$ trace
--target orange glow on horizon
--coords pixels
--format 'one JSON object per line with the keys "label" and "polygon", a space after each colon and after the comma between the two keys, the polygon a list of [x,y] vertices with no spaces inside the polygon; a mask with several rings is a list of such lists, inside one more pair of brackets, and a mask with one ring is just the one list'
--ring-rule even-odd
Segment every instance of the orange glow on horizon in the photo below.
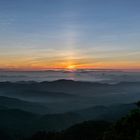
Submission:
{"label": "orange glow on horizon", "polygon": [[62,70],[75,71],[79,69],[84,69],[82,70],[91,69],[95,70],[98,69],[105,70],[105,69],[120,70],[136,71],[140,71],[140,68],[138,67],[128,67],[130,66],[121,67],[105,66],[99,66],[101,67],[97,66],[79,66],[72,65],[64,67],[62,66],[54,66],[50,67],[44,66],[37,66],[25,67],[27,66],[23,67],[25,66],[21,67],[15,67],[17,66],[13,67],[4,67],[6,68],[0,67],[0,69],[8,70],[17,71],[37,71],[52,70]]}
{"label": "orange glow on horizon", "polygon": [[1,59],[4,61],[0,61],[0,69],[9,70],[30,71],[50,70],[65,70],[74,71],[80,69],[107,69],[126,70],[134,70],[140,71],[140,64],[138,60],[138,62],[124,61],[118,61],[114,62],[113,60],[101,62],[97,62],[93,60],[94,61],[86,61],[78,59],[78,60],[70,60],[57,61],[59,60],[47,62],[48,61],[33,61],[26,59],[28,60],[23,59],[11,60],[12,61]]}

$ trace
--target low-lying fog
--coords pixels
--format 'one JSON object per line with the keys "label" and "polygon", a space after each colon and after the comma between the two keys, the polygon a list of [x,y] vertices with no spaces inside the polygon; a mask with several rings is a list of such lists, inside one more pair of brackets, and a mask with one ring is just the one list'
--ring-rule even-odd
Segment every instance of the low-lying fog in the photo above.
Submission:
{"label": "low-lying fog", "polygon": [[0,82],[5,81],[13,81],[11,82],[20,81],[39,81],[37,82],[44,81],[52,81],[60,79],[68,79],[78,81],[86,81],[101,82],[118,83],[116,82],[126,81],[130,82],[135,81],[140,81],[140,72],[134,72],[116,71],[107,70],[105,71],[101,71],[93,70],[95,71],[85,70],[79,70],[74,72],[66,71],[47,71],[29,72],[23,72],[5,71],[0,71]]}

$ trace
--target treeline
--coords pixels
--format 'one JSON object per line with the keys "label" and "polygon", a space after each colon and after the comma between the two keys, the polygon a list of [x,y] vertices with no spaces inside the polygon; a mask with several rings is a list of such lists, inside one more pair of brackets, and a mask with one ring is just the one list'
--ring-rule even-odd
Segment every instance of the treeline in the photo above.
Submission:
{"label": "treeline", "polygon": [[115,123],[113,123],[102,121],[87,121],[83,123],[80,123],[69,128],[63,131],[59,132],[52,132],[40,131],[34,134],[28,138],[24,138],[19,136],[15,136],[8,134],[2,130],[0,130],[0,140],[140,140],[140,110],[138,109],[134,109],[136,110],[131,111],[128,115],[124,117]]}
{"label": "treeline", "polygon": [[84,140],[95,139],[100,140],[100,137],[103,136],[104,131],[105,131],[109,128],[111,124],[107,122],[101,121],[89,121],[79,124],[73,126],[68,129],[64,130],[66,131],[54,133],[52,132],[46,133],[48,132],[42,131],[38,132],[35,134],[30,138],[27,140]]}
{"label": "treeline", "polygon": [[38,132],[28,139],[26,140],[94,140],[92,139],[97,140],[140,140],[140,110],[136,109],[137,110],[134,110],[125,117],[113,124],[107,123],[109,122],[99,121],[91,121],[85,122],[81,124],[76,125],[62,132],[52,133],[53,132],[48,133],[44,131],[42,131]]}

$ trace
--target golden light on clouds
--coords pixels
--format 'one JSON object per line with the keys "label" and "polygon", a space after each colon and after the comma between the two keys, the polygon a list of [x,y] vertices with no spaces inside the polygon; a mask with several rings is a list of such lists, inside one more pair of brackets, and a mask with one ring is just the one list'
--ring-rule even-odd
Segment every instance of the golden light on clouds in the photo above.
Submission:
{"label": "golden light on clouds", "polygon": [[109,51],[107,54],[107,52],[103,53],[102,51],[98,52],[91,50],[88,53],[79,49],[74,48],[74,45],[73,48],[66,49],[52,50],[31,50],[27,52],[25,51],[27,50],[17,51],[16,53],[11,51],[11,52],[4,51],[6,52],[1,53],[0,58],[0,68],[5,69],[27,70],[39,70],[58,69],[62,69],[72,71],[79,69],[140,69],[140,64],[139,53],[137,52],[123,52],[118,54]]}

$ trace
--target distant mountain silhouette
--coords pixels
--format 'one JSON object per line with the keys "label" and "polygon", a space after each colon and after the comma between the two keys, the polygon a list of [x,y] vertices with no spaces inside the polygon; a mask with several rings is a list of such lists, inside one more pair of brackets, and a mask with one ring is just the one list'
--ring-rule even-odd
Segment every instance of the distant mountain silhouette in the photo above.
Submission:
{"label": "distant mountain silhouette", "polygon": [[40,102],[41,104],[45,104],[45,106],[49,106],[55,109],[57,108],[58,112],[65,111],[70,111],[76,110],[82,108],[86,108],[95,105],[104,105],[116,103],[129,103],[137,101],[140,97],[140,82],[123,82],[116,84],[99,83],[89,82],[83,82],[79,81],[67,80],[61,79],[63,80],[60,80],[49,82],[46,81],[42,82],[27,81],[15,82],[14,83],[10,82],[0,82],[0,96],[4,96],[13,98],[17,98],[23,100],[36,102]]}
{"label": "distant mountain silhouette", "polygon": [[[38,94],[41,94],[43,96],[51,96],[49,97],[60,95],[58,96],[64,97],[71,96],[68,94],[77,94],[85,96],[89,95],[104,94],[107,92],[109,93],[116,92],[124,92],[131,91],[133,92],[135,87],[135,92],[139,92],[139,90],[140,82],[123,82],[116,84],[99,83],[91,82],[83,82],[79,81],[67,80],[61,79],[63,80],[59,80],[51,82],[43,81],[45,82],[32,82],[34,81],[28,82],[14,82],[16,83],[8,82],[0,82],[0,86],[1,94],[8,94],[8,91],[11,91],[11,95],[14,94],[16,95],[16,93],[20,94],[20,96],[26,96],[28,95],[29,97],[33,95],[34,93],[34,96],[38,96]],[[16,92],[14,93],[12,92],[16,90]],[[3,91],[4,89],[4,93]]]}
{"label": "distant mountain silhouette", "polygon": [[49,113],[49,109],[46,107],[38,103],[29,102],[21,100],[14,98],[7,97],[1,96],[0,97],[0,109],[20,109],[22,110],[31,112],[36,113],[42,113],[40,114],[45,113]]}
{"label": "distant mountain silhouette", "polygon": [[[21,98],[29,100],[30,99],[35,100],[39,100],[40,98],[46,100],[44,99],[51,98],[61,98],[59,99],[66,98],[72,98],[76,96],[62,92],[48,91],[50,90],[46,88],[48,87],[44,87],[44,83],[47,83],[45,82],[40,83],[34,82],[26,82],[22,81],[24,82],[17,82],[13,83],[9,82],[0,82],[0,95],[4,96],[13,97]],[[54,88],[56,87],[52,87],[52,89]]]}

